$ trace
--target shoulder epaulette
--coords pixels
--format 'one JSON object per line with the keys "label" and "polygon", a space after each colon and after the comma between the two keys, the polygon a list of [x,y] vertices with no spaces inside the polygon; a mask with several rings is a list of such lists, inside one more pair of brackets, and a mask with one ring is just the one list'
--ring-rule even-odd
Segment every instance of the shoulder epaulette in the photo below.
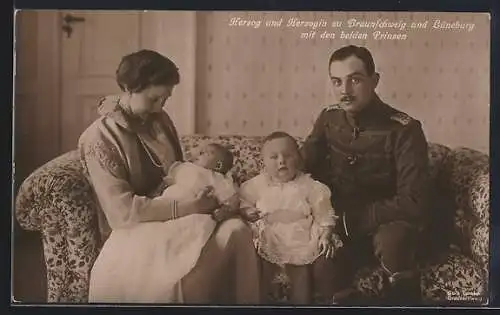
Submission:
{"label": "shoulder epaulette", "polygon": [[398,112],[390,116],[390,119],[399,123],[403,125],[406,125],[412,121],[413,119],[412,117],[402,112]]}
{"label": "shoulder epaulette", "polygon": [[325,112],[326,111],[338,110],[342,108],[337,104],[334,104],[333,105],[329,105],[325,108]]}

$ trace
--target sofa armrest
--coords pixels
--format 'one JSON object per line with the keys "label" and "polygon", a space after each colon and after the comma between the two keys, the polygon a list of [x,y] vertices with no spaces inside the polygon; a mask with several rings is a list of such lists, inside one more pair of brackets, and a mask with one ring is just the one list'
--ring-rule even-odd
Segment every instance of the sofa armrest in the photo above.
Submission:
{"label": "sofa armrest", "polygon": [[449,192],[453,198],[455,239],[457,244],[462,252],[473,259],[480,264],[487,273],[489,261],[489,213],[490,209],[489,194],[490,189],[489,158],[486,154],[467,148],[457,148],[451,152],[445,162],[444,168],[444,172],[449,188]]}
{"label": "sofa armrest", "polygon": [[84,302],[87,298],[90,271],[98,253],[99,237],[97,226],[97,210],[94,195],[90,185],[84,176],[77,151],[72,151],[58,157],[42,166],[30,175],[21,185],[16,198],[16,216],[19,223],[24,229],[40,231],[42,236],[47,275],[48,302]]}

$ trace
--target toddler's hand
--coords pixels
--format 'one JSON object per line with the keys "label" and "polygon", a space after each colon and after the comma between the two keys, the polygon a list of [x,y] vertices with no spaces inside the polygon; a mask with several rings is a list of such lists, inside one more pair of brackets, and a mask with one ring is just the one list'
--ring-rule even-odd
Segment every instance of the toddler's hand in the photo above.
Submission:
{"label": "toddler's hand", "polygon": [[330,233],[325,233],[320,237],[319,242],[320,255],[325,255],[326,258],[333,258],[334,252],[334,246],[331,238],[328,234]]}
{"label": "toddler's hand", "polygon": [[250,207],[246,208],[242,208],[240,211],[241,216],[247,221],[252,222],[254,222],[260,219],[261,217],[261,212],[257,209],[253,207]]}

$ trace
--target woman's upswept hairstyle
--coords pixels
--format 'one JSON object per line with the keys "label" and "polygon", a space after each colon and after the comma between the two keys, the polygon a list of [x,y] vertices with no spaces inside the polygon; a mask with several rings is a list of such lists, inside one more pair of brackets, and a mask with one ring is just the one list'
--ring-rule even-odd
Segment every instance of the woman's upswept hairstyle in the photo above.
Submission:
{"label": "woman's upswept hairstyle", "polygon": [[173,61],[155,51],[145,49],[130,54],[123,57],[116,71],[116,81],[122,91],[126,91],[134,93],[140,92],[146,88],[155,85],[177,85],[180,81],[180,75],[177,67]]}

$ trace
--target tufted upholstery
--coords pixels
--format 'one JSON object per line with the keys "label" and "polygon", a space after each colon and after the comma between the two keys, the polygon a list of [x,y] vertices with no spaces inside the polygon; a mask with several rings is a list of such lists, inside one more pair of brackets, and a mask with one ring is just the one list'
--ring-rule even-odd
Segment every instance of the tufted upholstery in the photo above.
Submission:
{"label": "tufted upholstery", "polygon": [[[94,196],[83,175],[77,151],[71,151],[53,160],[34,171],[22,184],[16,198],[16,217],[23,228],[41,232],[47,270],[48,302],[86,302],[90,270],[99,250],[99,244]],[[421,282],[422,294],[428,303],[442,303],[455,302],[467,296],[466,302],[474,302],[487,290],[489,197],[489,156],[466,148],[452,150],[440,144],[430,144],[429,149],[431,172],[436,193],[442,200],[435,200],[439,205],[451,209],[444,217],[450,221],[450,230],[440,231],[449,235],[449,249],[427,257],[421,263],[422,273]],[[260,149],[262,137],[236,136],[220,136],[212,137],[197,135],[181,137],[181,142],[186,159],[190,157],[192,149],[203,141],[215,141],[229,147],[235,156],[233,171],[236,181],[240,183],[258,174],[262,166],[260,159]],[[366,295],[378,297],[381,293],[381,270],[373,266],[365,266],[356,276],[355,283]],[[286,274],[278,273],[274,279],[275,287],[273,298],[277,303],[286,302],[289,286]]]}

